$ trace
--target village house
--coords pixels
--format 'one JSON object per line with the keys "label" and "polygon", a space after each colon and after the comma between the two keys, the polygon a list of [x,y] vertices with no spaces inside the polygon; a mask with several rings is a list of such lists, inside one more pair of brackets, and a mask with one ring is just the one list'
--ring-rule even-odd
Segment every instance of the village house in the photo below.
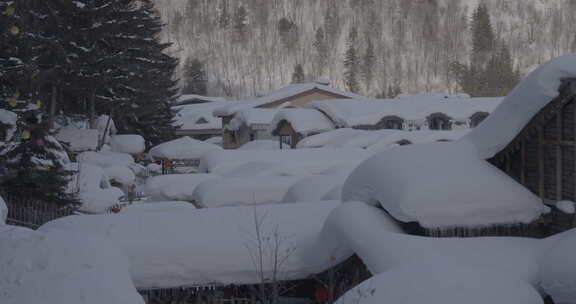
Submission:
{"label": "village house", "polygon": [[[315,82],[292,84],[286,87],[263,94],[260,94],[253,99],[233,102],[214,110],[213,114],[222,119],[223,133],[223,147],[227,149],[237,148],[247,142],[243,140],[247,137],[242,135],[243,141],[239,133],[240,128],[230,128],[228,127],[236,114],[240,111],[253,108],[263,109],[286,108],[284,107],[299,108],[315,100],[336,99],[358,99],[363,97],[354,93],[341,91],[329,86],[329,81],[317,81]],[[254,139],[266,139],[262,138],[254,137]]]}
{"label": "village house", "polygon": [[175,113],[173,126],[177,128],[176,135],[181,136],[187,136],[199,140],[205,140],[222,135],[222,127],[221,120],[212,115],[212,110],[230,103],[222,98],[214,97],[208,97],[196,95],[183,95],[178,100],[176,105],[171,108]]}

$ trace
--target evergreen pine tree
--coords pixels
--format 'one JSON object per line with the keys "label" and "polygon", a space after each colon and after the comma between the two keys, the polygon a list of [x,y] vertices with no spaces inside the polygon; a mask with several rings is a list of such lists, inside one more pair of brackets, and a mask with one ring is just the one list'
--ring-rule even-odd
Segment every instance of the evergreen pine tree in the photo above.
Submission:
{"label": "evergreen pine tree", "polygon": [[248,11],[243,5],[239,5],[234,12],[233,21],[234,37],[234,41],[238,43],[245,43],[247,38],[248,28]]}
{"label": "evergreen pine tree", "polygon": [[357,31],[356,27],[352,27],[350,30],[347,42],[347,49],[345,54],[344,63],[344,81],[346,86],[349,91],[354,92],[359,92],[360,89],[357,77],[358,77],[359,62],[356,49],[357,45]]}
{"label": "evergreen pine tree", "polygon": [[376,62],[376,58],[374,48],[371,39],[367,39],[367,45],[366,50],[363,57],[362,68],[362,74],[365,84],[367,91],[370,91],[371,86],[374,76],[374,70]]}
{"label": "evergreen pine tree", "polygon": [[16,136],[3,138],[4,142],[0,148],[0,186],[6,192],[16,196],[37,199],[46,202],[58,204],[72,204],[76,203],[72,196],[66,193],[65,189],[68,183],[69,172],[65,170],[63,166],[66,161],[65,154],[58,142],[48,135],[46,126],[40,121],[42,104],[34,102],[33,96],[37,95],[34,79],[38,73],[35,67],[38,57],[29,51],[41,49],[49,42],[45,37],[39,37],[34,26],[40,23],[42,16],[37,14],[37,3],[28,0],[14,1],[0,0],[0,42],[3,46],[0,50],[0,108],[7,113],[12,112],[17,120],[16,125]]}
{"label": "evergreen pine tree", "polygon": [[204,65],[201,61],[195,58],[193,59],[189,58],[185,66],[184,77],[185,83],[182,90],[182,94],[188,94],[207,95],[207,87],[208,83],[207,74],[205,70]]}
{"label": "evergreen pine tree", "polygon": [[319,27],[315,33],[315,38],[313,44],[315,52],[314,55],[315,76],[318,77],[322,75],[328,61],[328,48],[324,31],[322,27]]}
{"label": "evergreen pine tree", "polygon": [[480,4],[473,13],[471,26],[472,36],[472,51],[471,64],[476,66],[483,67],[489,59],[496,46],[496,40],[487,6],[484,4]]}
{"label": "evergreen pine tree", "polygon": [[296,64],[294,67],[294,71],[292,75],[292,83],[301,83],[305,82],[305,75],[304,70],[301,64]]}

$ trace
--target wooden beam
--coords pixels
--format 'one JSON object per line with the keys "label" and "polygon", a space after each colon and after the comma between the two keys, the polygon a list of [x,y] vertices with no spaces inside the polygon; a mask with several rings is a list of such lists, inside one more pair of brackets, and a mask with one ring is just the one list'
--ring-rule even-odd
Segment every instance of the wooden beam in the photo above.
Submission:
{"label": "wooden beam", "polygon": [[[562,145],[556,145],[556,199],[561,201],[562,197],[562,176],[563,172],[562,167]],[[561,111],[558,111],[556,115],[557,127],[557,136],[559,140],[562,140],[562,132],[563,124],[562,118]]]}
{"label": "wooden beam", "polygon": [[544,198],[544,155],[543,146],[544,148],[543,141],[543,127],[539,127],[541,128],[538,128],[538,193],[541,198]]}
{"label": "wooden beam", "polygon": [[525,169],[526,163],[526,152],[525,150],[526,146],[525,141],[522,141],[520,144],[521,164],[520,168],[521,168],[520,176],[521,184],[526,185],[526,167]]}

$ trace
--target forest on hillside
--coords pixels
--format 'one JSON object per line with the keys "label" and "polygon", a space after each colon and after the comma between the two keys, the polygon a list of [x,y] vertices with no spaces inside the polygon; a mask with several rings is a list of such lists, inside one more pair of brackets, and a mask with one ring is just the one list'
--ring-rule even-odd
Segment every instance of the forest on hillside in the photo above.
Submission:
{"label": "forest on hillside", "polygon": [[[388,96],[390,92],[425,92],[436,91],[453,92],[462,91],[461,73],[455,73],[454,63],[471,64],[474,45],[472,29],[474,12],[482,5],[486,5],[494,38],[498,45],[506,48],[512,61],[513,69],[522,76],[547,59],[576,50],[575,29],[576,25],[576,0],[533,0],[511,1],[487,0],[339,0],[332,1],[280,0],[155,0],[166,24],[163,34],[163,40],[174,42],[171,54],[180,58],[180,75],[183,82],[207,80],[208,94],[241,97],[283,86],[291,82],[293,73],[301,66],[306,79],[330,79],[335,86],[350,90],[350,73],[355,74],[357,91],[368,96]],[[350,60],[350,52],[354,53],[354,59]]]}

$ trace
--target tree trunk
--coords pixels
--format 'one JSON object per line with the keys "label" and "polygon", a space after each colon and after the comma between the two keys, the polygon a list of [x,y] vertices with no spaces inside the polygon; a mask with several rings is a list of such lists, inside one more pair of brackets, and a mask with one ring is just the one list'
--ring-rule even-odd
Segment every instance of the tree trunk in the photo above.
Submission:
{"label": "tree trunk", "polygon": [[50,129],[54,128],[54,124],[58,99],[58,90],[57,88],[54,84],[52,87],[52,93],[50,107],[49,112],[48,125],[49,129]]}
{"label": "tree trunk", "polygon": [[95,129],[96,128],[95,115],[95,93],[96,92],[92,91],[89,101],[89,124],[91,129]]}

